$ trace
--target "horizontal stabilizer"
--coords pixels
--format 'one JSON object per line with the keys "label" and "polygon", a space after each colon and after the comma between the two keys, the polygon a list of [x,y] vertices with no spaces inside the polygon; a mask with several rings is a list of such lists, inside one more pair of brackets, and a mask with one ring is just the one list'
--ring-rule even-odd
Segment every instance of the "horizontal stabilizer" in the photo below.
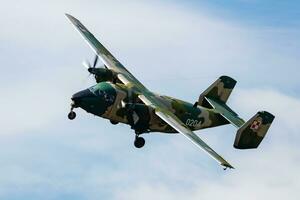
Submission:
{"label": "horizontal stabilizer", "polygon": [[257,148],[265,136],[275,117],[270,113],[266,111],[263,111],[259,112],[242,126],[237,132],[236,139],[235,137],[234,147],[238,149],[248,149]]}
{"label": "horizontal stabilizer", "polygon": [[225,119],[238,128],[239,128],[246,122],[238,116],[235,112],[224,103],[216,100],[211,99],[207,97],[206,96],[206,100],[216,111],[216,112],[223,116]]}

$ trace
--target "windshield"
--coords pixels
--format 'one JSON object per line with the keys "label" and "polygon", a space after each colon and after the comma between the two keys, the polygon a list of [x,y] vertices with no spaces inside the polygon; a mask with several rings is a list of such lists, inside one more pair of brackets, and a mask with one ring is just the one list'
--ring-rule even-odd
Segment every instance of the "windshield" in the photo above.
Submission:
{"label": "windshield", "polygon": [[97,84],[89,88],[90,91],[94,94],[99,97],[102,97],[105,101],[110,103],[113,102],[114,102],[115,96],[108,90],[107,89],[109,88],[103,87],[104,86],[100,83],[98,84]]}
{"label": "windshield", "polygon": [[97,84],[93,86],[92,86],[89,88],[88,89],[94,94],[98,96],[99,94],[100,89],[98,84]]}

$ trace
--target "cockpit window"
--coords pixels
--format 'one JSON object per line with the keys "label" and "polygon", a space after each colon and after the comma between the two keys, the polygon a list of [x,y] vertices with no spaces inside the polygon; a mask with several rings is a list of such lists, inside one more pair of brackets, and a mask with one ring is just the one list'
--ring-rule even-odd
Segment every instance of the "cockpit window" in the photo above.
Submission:
{"label": "cockpit window", "polygon": [[99,85],[97,85],[99,84],[95,85],[89,88],[90,91],[97,96],[102,97],[105,101],[109,103],[113,103],[115,98],[114,96],[105,91],[100,89]]}
{"label": "cockpit window", "polygon": [[89,89],[92,93],[96,95],[96,91],[100,88],[97,87],[97,85],[95,85],[89,88]]}
{"label": "cockpit window", "polygon": [[104,92],[97,86],[99,85],[96,85],[89,88],[89,90],[94,94],[97,96],[103,96],[104,94]]}

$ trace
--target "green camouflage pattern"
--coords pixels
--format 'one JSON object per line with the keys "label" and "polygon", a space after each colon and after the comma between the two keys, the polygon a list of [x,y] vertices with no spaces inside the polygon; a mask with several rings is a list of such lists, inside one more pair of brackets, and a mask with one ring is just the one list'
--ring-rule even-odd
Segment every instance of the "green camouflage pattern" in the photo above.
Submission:
{"label": "green camouflage pattern", "polygon": [[244,120],[239,117],[237,113],[236,113],[226,104],[219,100],[214,100],[208,97],[205,97],[206,101],[221,115],[229,122],[234,125],[238,128],[240,128],[245,122]]}
{"label": "green camouflage pattern", "polygon": [[263,111],[259,112],[252,118],[241,127],[237,132],[236,139],[235,137],[234,147],[238,149],[248,149],[257,148],[265,136],[273,121],[275,117],[270,113],[266,111]]}
{"label": "green camouflage pattern", "polygon": [[[134,129],[137,135],[144,133],[151,132],[180,133],[211,156],[213,158],[226,168],[233,168],[230,164],[198,137],[193,131],[206,128],[214,127],[230,123],[242,128],[238,131],[239,137],[236,141],[237,147],[251,148],[260,143],[259,139],[254,141],[246,141],[245,135],[249,134],[249,126],[251,131],[256,133],[258,137],[263,138],[269,126],[264,124],[266,120],[266,114],[259,114],[251,121],[245,122],[225,104],[236,84],[235,80],[227,76],[222,76],[203,92],[199,97],[198,102],[193,104],[174,98],[154,93],[150,91],[129,72],[88,30],[80,21],[70,15],[66,14],[69,19],[76,29],[106,66],[105,74],[108,74],[105,79],[98,78],[99,83],[89,89],[89,92],[83,90],[81,94],[85,94],[84,99],[77,99],[74,105],[82,108],[88,112],[110,120],[114,124],[118,122],[128,124]],[[259,123],[259,128],[256,132],[252,129],[258,125],[254,123]],[[112,73],[107,73],[109,69]]]}
{"label": "green camouflage pattern", "polygon": [[233,79],[233,78],[226,76],[222,76],[218,79],[209,87],[200,95],[198,101],[198,105],[206,107],[210,107],[210,104],[206,101],[205,97],[212,98],[210,99],[218,100],[223,103],[226,103],[232,91],[236,84],[236,80]]}
{"label": "green camouflage pattern", "polygon": [[[175,133],[177,132],[155,114],[152,107],[140,103],[138,97],[131,101],[132,106],[123,106],[122,103],[128,102],[129,94],[133,96],[138,96],[134,91],[130,91],[131,89],[121,84],[114,84],[110,82],[101,82],[90,88],[90,91],[101,98],[97,99],[97,104],[94,99],[86,100],[84,105],[78,105],[88,112],[115,122],[119,122],[131,125],[133,129],[137,128],[142,132],[156,132]],[[190,103],[170,97],[158,95],[156,97],[160,99],[167,107],[173,113],[192,130],[196,130],[227,124],[229,123],[219,114],[215,110],[199,106],[195,107]],[[133,112],[131,113],[136,116],[133,124],[131,124],[129,119],[128,112]],[[94,105],[90,109],[87,105]]]}

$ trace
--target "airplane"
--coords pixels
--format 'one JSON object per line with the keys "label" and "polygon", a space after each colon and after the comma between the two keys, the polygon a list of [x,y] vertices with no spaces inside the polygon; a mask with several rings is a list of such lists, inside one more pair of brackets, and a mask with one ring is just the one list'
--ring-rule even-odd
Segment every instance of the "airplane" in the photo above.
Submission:
{"label": "airplane", "polygon": [[[257,148],[265,136],[275,117],[270,113],[266,111],[259,111],[250,120],[245,121],[236,114],[226,103],[230,95],[236,84],[235,80],[228,76],[221,76],[202,93],[194,104],[190,103],[171,97],[155,93],[149,90],[126,69],[95,37],[79,20],[68,14],[65,14],[71,23],[89,45],[96,55],[93,65],[89,63],[83,63],[87,68],[89,73],[94,75],[97,84],[89,88],[76,93],[71,98],[71,110],[67,117],[71,120],[75,119],[76,115],[73,108],[80,108],[92,114],[109,120],[113,124],[123,123],[129,125],[135,132],[134,146],[141,149],[144,145],[145,141],[141,134],[153,132],[159,132],[171,134],[180,133],[211,156],[225,169],[229,168],[233,169],[233,166],[229,163],[209,146],[192,131],[229,124],[233,125],[238,129],[233,146],[238,149],[252,149]],[[104,64],[104,67],[96,67],[99,56]]]}

